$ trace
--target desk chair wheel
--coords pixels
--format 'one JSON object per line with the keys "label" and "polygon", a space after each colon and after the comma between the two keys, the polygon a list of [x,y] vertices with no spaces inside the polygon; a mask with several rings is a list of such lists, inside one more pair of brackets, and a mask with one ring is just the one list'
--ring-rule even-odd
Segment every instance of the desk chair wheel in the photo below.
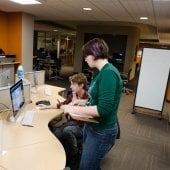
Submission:
{"label": "desk chair wheel", "polygon": [[130,89],[125,87],[125,85],[122,89],[122,92],[127,94],[128,95],[134,92],[133,91],[133,90]]}
{"label": "desk chair wheel", "polygon": [[134,108],[132,111],[132,114],[135,114],[136,112],[136,110]]}

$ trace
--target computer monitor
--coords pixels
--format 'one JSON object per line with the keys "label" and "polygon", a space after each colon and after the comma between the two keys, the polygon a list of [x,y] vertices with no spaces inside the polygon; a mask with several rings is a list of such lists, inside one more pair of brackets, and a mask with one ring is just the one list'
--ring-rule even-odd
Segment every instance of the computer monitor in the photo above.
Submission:
{"label": "computer monitor", "polygon": [[19,110],[21,110],[21,109],[23,106],[25,102],[24,91],[23,86],[23,82],[21,78],[19,81],[12,86],[10,88],[10,94],[12,106],[13,114],[14,118],[16,117]]}
{"label": "computer monitor", "polygon": [[124,59],[124,53],[122,52],[116,52],[114,54],[113,52],[113,57],[116,61],[117,60],[123,61]]}

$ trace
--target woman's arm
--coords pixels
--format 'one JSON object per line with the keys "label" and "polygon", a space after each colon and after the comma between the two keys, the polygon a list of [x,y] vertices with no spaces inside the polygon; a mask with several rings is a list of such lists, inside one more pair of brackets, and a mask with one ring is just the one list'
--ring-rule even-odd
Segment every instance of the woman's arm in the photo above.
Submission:
{"label": "woman's arm", "polygon": [[99,117],[98,111],[97,110],[97,106],[75,106],[67,105],[63,105],[62,104],[61,109],[63,109],[64,113],[76,113],[88,115],[95,117]]}
{"label": "woman's arm", "polygon": [[75,100],[69,103],[69,105],[73,105],[72,106],[74,105],[85,106],[88,99],[78,99],[76,100]]}

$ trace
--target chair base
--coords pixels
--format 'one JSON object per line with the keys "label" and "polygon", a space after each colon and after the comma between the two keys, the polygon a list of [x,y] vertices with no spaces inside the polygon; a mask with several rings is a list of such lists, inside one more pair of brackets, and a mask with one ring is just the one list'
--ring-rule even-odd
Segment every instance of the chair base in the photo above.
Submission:
{"label": "chair base", "polygon": [[128,95],[134,92],[132,91],[134,90],[128,89],[130,88],[123,87],[122,90],[122,92],[127,94]]}
{"label": "chair base", "polygon": [[49,80],[53,79],[58,80],[63,80],[63,78],[57,75],[55,76],[49,77]]}

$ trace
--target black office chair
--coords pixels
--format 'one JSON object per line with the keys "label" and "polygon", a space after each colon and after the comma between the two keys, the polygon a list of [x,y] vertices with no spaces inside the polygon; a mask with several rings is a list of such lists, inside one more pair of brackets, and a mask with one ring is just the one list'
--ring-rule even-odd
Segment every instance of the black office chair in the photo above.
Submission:
{"label": "black office chair", "polygon": [[61,64],[61,59],[60,58],[56,58],[58,59],[54,60],[54,63],[51,63],[51,69],[52,73],[49,77],[50,81],[52,79],[59,80],[57,79],[61,80],[64,79],[60,76]]}
{"label": "black office chair", "polygon": [[122,92],[127,94],[127,95],[134,92],[132,91],[134,90],[132,90],[128,88],[127,87],[128,83],[130,79],[130,76],[132,69],[129,69],[128,73],[121,73],[121,77],[123,82],[123,85]]}

